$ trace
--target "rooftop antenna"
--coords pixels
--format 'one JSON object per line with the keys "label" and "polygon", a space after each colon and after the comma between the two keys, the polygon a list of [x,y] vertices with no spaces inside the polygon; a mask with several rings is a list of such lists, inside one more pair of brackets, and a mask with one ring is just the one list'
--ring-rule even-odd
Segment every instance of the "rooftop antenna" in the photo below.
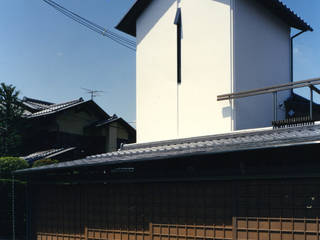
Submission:
{"label": "rooftop antenna", "polygon": [[94,97],[101,96],[100,93],[102,93],[105,91],[93,90],[94,89],[81,88],[87,93],[91,95],[91,100],[95,99],[94,98]]}

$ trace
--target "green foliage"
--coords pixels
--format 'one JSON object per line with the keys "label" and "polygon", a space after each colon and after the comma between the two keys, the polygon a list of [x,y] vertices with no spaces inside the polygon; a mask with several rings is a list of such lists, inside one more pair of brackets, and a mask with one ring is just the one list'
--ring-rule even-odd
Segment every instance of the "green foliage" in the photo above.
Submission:
{"label": "green foliage", "polygon": [[16,170],[27,168],[29,167],[28,163],[23,159],[22,158],[14,157],[0,157],[0,178],[11,178],[11,173]]}
{"label": "green foliage", "polygon": [[20,92],[16,90],[14,86],[10,85],[6,85],[5,83],[1,83],[0,86],[0,156],[18,156],[22,140],[21,133],[24,123],[23,125],[24,120],[23,120],[22,116],[24,109],[22,104],[18,97]]}
{"label": "green foliage", "polygon": [[52,159],[48,158],[49,159],[44,159],[38,160],[33,163],[32,167],[38,167],[57,163],[60,161]]}

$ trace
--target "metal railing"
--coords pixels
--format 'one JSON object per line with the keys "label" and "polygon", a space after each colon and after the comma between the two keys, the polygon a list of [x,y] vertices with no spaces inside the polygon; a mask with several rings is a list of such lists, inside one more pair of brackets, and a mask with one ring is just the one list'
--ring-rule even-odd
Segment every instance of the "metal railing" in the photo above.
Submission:
{"label": "metal railing", "polygon": [[283,91],[294,89],[298,88],[309,87],[310,91],[310,110],[309,108],[310,119],[313,119],[313,92],[320,94],[320,90],[314,86],[320,84],[320,78],[313,78],[315,79],[310,79],[301,81],[293,82],[285,84],[278,85],[262,88],[234,93],[219,95],[216,100],[220,101],[229,100],[242,98],[266,94],[273,94],[273,98],[274,120],[275,122],[277,119],[277,98],[278,92]]}

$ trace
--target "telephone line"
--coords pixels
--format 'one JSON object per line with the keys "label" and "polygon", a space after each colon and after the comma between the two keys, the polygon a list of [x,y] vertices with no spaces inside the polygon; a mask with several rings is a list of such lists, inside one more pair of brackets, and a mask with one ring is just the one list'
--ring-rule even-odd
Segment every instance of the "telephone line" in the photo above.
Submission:
{"label": "telephone line", "polygon": [[51,0],[42,0],[46,3],[52,7],[66,16],[95,32],[109,38],[110,39],[114,41],[123,46],[135,51],[135,42],[117,34],[98,25],[90,21],[71,11],[65,8]]}

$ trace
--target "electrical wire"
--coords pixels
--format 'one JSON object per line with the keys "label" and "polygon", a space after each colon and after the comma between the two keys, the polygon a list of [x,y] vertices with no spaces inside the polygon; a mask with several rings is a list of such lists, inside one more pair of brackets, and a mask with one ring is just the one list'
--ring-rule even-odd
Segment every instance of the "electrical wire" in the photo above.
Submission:
{"label": "electrical wire", "polygon": [[134,42],[114,33],[111,36],[110,31],[105,29],[96,24],[93,23],[75,14],[59,5],[54,3],[52,0],[42,0],[44,1],[51,6],[68,17],[79,23],[96,32],[110,38],[111,39],[122,45],[131,49],[131,50],[135,50],[135,44]]}
{"label": "electrical wire", "polygon": [[125,47],[126,47],[134,51],[136,50],[136,43],[133,41],[118,34],[104,28],[95,23],[94,23],[67,9],[62,6],[51,0],[42,0],[46,3],[61,13],[82,25],[97,33],[109,38],[110,39]]}
{"label": "electrical wire", "polygon": [[55,3],[51,0],[43,0],[47,3],[65,15],[81,24],[98,33],[108,37],[115,41],[120,42],[134,48],[135,46],[135,42],[125,38],[117,34],[105,29],[102,27],[78,15],[70,11]]}

